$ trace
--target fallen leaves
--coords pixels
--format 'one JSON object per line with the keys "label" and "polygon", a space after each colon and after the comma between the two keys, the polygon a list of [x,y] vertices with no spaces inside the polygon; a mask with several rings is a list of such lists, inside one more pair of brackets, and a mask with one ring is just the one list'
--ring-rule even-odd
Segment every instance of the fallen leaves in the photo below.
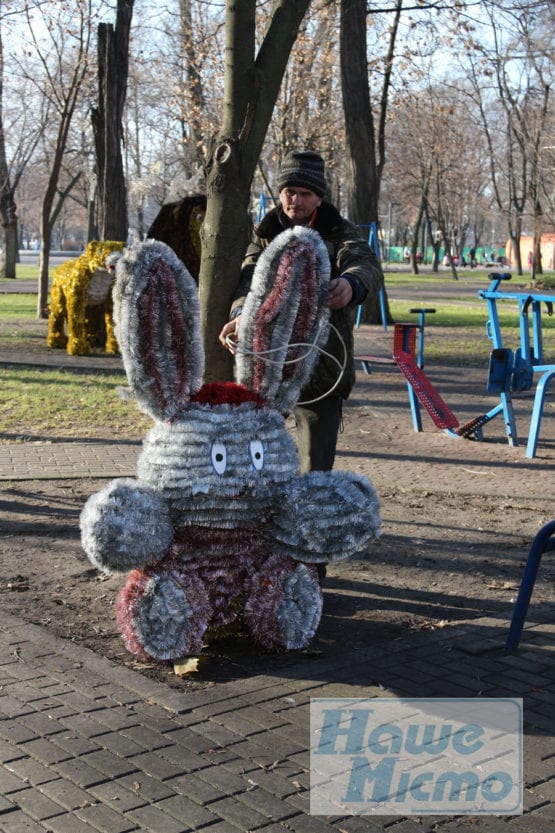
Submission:
{"label": "fallen leaves", "polygon": [[179,662],[174,662],[174,673],[178,676],[184,676],[195,673],[199,670],[200,657],[191,657]]}

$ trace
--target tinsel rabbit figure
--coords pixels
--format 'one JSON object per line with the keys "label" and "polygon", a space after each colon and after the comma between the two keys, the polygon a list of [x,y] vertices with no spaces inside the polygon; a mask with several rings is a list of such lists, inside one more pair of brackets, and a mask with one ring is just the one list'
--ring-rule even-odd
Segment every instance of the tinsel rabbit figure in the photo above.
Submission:
{"label": "tinsel rabbit figure", "polygon": [[300,226],[281,234],[260,257],[243,312],[237,346],[236,382],[201,384],[204,367],[197,286],[172,249],[151,239],[128,250],[118,264],[114,296],[116,331],[128,380],[141,408],[155,420],[139,457],[137,479],[117,478],[88,500],[81,514],[82,544],[91,561],[104,572],[130,572],[116,600],[116,617],[127,649],[142,659],[173,660],[200,653],[205,633],[240,617],[259,645],[276,650],[305,648],[316,632],[322,612],[322,594],[315,565],[352,556],[379,534],[379,502],[373,486],[363,476],[337,471],[300,474],[296,446],[286,426],[286,416],[296,402],[319,354],[313,345],[324,340],[328,314],[325,303],[329,273],[328,253],[318,234]]}

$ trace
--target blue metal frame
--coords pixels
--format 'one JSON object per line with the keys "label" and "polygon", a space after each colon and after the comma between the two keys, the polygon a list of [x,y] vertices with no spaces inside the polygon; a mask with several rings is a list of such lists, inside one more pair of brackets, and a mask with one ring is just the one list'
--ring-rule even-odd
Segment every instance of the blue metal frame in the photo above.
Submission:
{"label": "blue metal frame", "polygon": [[[536,452],[547,386],[555,374],[555,364],[545,364],[543,355],[542,304],[546,304],[550,315],[552,313],[555,296],[542,294],[499,291],[500,282],[512,279],[509,273],[490,274],[491,283],[488,289],[479,291],[478,296],[486,300],[488,308],[487,334],[496,349],[503,349],[503,344],[497,308],[497,300],[517,300],[519,309],[520,347],[516,350],[511,369],[512,382],[511,386],[513,391],[530,390],[533,385],[533,375],[537,373],[543,374],[537,383],[526,451],[526,457],[533,458]],[[510,444],[517,445],[518,441],[510,391],[500,391],[501,405],[505,418],[507,434]],[[532,329],[532,340],[530,336],[530,325]]]}
{"label": "blue metal frame", "polygon": [[[415,432],[422,432],[421,408],[415,391],[410,381],[407,381],[407,388],[413,426]],[[423,368],[424,327],[425,316],[426,310],[409,310],[412,312],[420,312],[419,324],[413,325],[417,330],[416,363],[418,367]],[[409,345],[410,331],[407,327],[403,334],[403,350],[409,353]]]}
{"label": "blue metal frame", "polygon": [[529,604],[543,553],[555,550],[555,541],[553,537],[555,533],[555,519],[542,526],[532,542],[518,594],[514,607],[508,637],[506,643],[506,652],[512,652],[518,647]]}
{"label": "blue metal frame", "polygon": [[530,427],[526,451],[526,457],[531,458],[535,457],[539,436],[547,385],[555,376],[555,367],[544,373],[537,384],[531,418]]}
{"label": "blue metal frame", "polygon": [[261,192],[260,196],[257,214],[257,224],[261,221],[267,212],[267,203],[273,202],[274,206],[279,198],[271,196],[267,196]]}

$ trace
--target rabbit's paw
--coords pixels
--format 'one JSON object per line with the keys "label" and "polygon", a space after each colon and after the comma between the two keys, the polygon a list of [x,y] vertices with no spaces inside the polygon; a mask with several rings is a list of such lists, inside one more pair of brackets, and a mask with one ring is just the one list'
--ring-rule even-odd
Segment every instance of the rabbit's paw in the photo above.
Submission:
{"label": "rabbit's paw", "polygon": [[290,481],[280,503],[280,507],[273,520],[272,534],[286,553],[299,561],[316,563],[347,558],[359,552],[368,541],[380,536],[380,521],[379,500],[375,489],[367,478],[348,472],[334,471],[330,472],[314,471]]}
{"label": "rabbit's paw", "polygon": [[129,576],[127,583],[118,595],[115,606],[117,622],[128,650],[140,658],[161,660],[176,659],[200,652],[203,637],[210,617],[211,609],[203,582],[195,575],[176,568],[170,568],[160,571],[133,571]]}
{"label": "rabbit's paw", "polygon": [[88,499],[81,513],[80,521],[82,545],[92,563],[105,572],[122,572],[157,561],[162,557],[170,545],[173,535],[173,528],[170,520],[168,507],[164,499],[149,486],[141,485],[131,479],[118,479],[113,481],[102,490]]}
{"label": "rabbit's paw", "polygon": [[290,558],[279,555],[269,557],[252,579],[250,593],[245,605],[244,618],[253,636],[259,644],[267,648],[292,650],[306,647],[314,636],[321,617],[323,600],[316,570],[313,566],[300,563]]}

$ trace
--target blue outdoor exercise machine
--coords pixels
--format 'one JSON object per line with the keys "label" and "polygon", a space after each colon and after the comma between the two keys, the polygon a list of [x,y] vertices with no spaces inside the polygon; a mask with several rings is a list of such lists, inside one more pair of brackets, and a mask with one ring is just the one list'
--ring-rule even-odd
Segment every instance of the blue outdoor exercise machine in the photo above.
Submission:
{"label": "blue outdoor exercise machine", "polygon": [[[547,386],[555,374],[555,364],[544,364],[542,329],[542,304],[546,308],[548,315],[552,315],[555,296],[529,293],[512,293],[499,290],[500,283],[511,279],[510,273],[494,273],[489,275],[491,283],[488,289],[479,291],[478,296],[486,300],[488,311],[486,334],[493,344],[488,372],[487,391],[500,397],[498,403],[486,413],[480,415],[462,425],[424,372],[424,336],[426,315],[435,313],[435,309],[416,308],[409,311],[419,315],[418,323],[394,324],[393,359],[406,378],[414,431],[422,432],[421,406],[425,408],[436,426],[452,437],[483,440],[482,428],[497,416],[502,416],[508,443],[512,446],[518,445],[518,439],[512,397],[512,393],[531,390],[535,373],[542,373],[536,389],[526,453],[527,457],[535,457],[542,418]],[[518,301],[519,315],[520,345],[514,352],[503,345],[497,302],[506,299]],[[367,373],[373,362],[391,363],[390,359],[367,356],[356,356]]]}
{"label": "blue outdoor exercise machine", "polygon": [[[548,383],[555,377],[555,363],[544,363],[542,311],[545,307],[548,316],[552,316],[555,295],[499,291],[500,283],[511,279],[511,274],[507,273],[490,274],[491,283],[487,290],[480,290],[477,295],[486,300],[488,311],[487,334],[493,344],[492,359],[488,389],[494,392],[496,386],[515,392],[532,390],[535,374],[541,374],[536,388],[526,451],[526,457],[533,458],[536,452]],[[520,345],[514,352],[504,347],[499,320],[497,305],[498,300],[517,300],[519,312]],[[517,444],[516,428],[513,445]]]}

